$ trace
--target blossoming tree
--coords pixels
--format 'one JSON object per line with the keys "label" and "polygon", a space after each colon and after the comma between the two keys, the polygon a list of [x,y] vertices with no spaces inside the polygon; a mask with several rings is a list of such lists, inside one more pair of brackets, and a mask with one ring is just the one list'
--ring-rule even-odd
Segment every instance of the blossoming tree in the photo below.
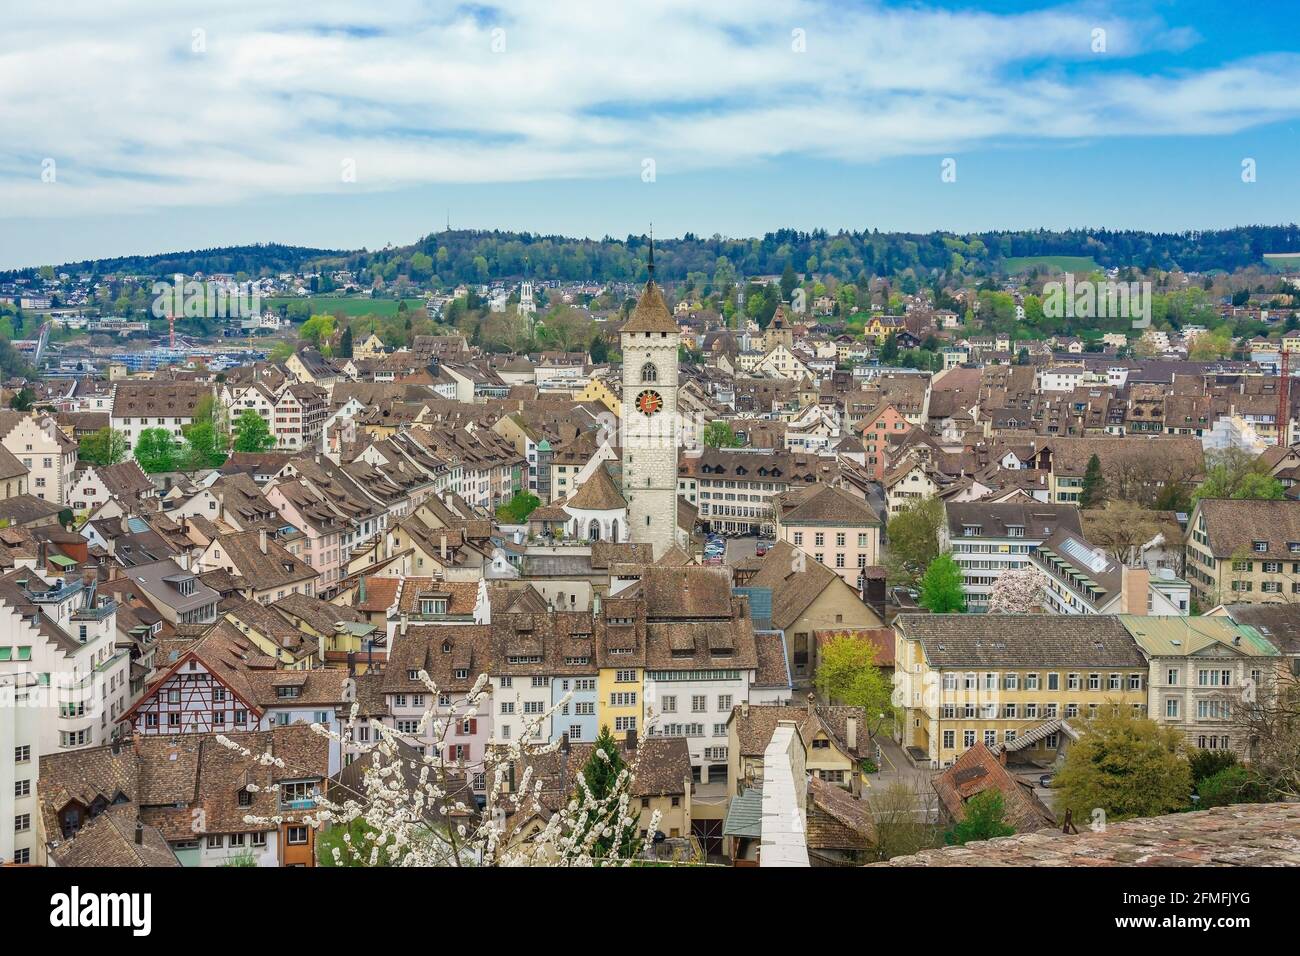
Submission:
{"label": "blossoming tree", "polygon": [[[569,702],[569,693],[547,712],[532,716],[515,742],[488,748],[481,765],[469,766],[441,744],[455,722],[475,718],[486,694],[488,675],[480,675],[461,706],[436,711],[439,689],[424,670],[418,676],[429,692],[430,705],[413,731],[405,734],[375,719],[360,722],[354,691],[349,717],[341,733],[314,722],[312,730],[337,742],[362,767],[358,786],[345,787],[334,781],[304,822],[327,830],[336,838],[326,841],[324,865],[367,866],[572,866],[627,865],[648,851],[659,822],[658,810],[653,814],[643,840],[635,839],[639,813],[631,797],[637,762],[615,768],[598,793],[587,783],[592,774],[577,773],[571,792],[557,795],[533,770],[561,747],[561,742],[529,743],[545,720]],[[268,752],[257,756],[231,739],[219,735],[220,743],[264,764],[285,768],[285,760]],[[485,804],[479,809],[467,784],[470,773],[483,772],[487,781]],[[283,818],[247,816],[244,822],[279,825]],[[595,748],[590,759],[610,761],[606,749]],[[355,731],[365,723],[370,727],[369,741]],[[430,727],[435,746],[427,747]]]}

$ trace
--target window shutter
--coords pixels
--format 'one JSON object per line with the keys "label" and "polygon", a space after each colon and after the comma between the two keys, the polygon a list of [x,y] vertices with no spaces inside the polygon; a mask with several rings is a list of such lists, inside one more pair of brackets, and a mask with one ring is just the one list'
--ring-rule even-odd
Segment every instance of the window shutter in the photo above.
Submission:
{"label": "window shutter", "polygon": [[448,762],[455,762],[455,757],[456,749],[454,745],[447,748],[447,756],[446,758]]}
{"label": "window shutter", "polygon": [[470,734],[471,736],[477,734],[477,718],[472,718],[469,720]]}

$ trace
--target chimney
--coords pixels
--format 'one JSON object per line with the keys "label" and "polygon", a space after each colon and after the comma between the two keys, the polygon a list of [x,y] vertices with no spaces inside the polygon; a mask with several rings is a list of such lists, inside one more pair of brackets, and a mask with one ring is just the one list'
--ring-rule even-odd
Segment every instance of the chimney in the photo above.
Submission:
{"label": "chimney", "polygon": [[635,753],[637,746],[637,731],[634,729],[629,729],[626,733],[626,749],[629,754]]}
{"label": "chimney", "polygon": [[561,752],[567,756],[570,752],[570,739],[567,732],[562,734],[560,748]]}
{"label": "chimney", "polygon": [[750,707],[748,700],[746,700],[741,702],[740,709],[742,718],[748,718]]}
{"label": "chimney", "polygon": [[1148,614],[1147,597],[1149,589],[1150,573],[1143,564],[1133,567],[1124,566],[1121,570],[1121,590],[1120,613],[1146,616]]}
{"label": "chimney", "polygon": [[363,575],[358,578],[358,603],[363,605],[366,601],[366,577]]}
{"label": "chimney", "polygon": [[442,559],[445,561],[447,557],[447,537],[445,531],[440,537],[440,551]]}
{"label": "chimney", "polygon": [[134,841],[137,846],[141,846],[143,843],[143,838],[144,830],[142,822],[137,821],[135,826],[134,837]]}
{"label": "chimney", "polygon": [[404,611],[400,616],[400,632],[401,636],[406,636],[408,627],[408,615]]}
{"label": "chimney", "polygon": [[857,718],[854,716],[849,716],[846,720],[846,745],[850,752],[857,752]]}
{"label": "chimney", "polygon": [[267,533],[265,528],[259,529],[259,546],[260,550],[263,554],[267,554],[268,550],[267,541]]}
{"label": "chimney", "polygon": [[812,692],[808,692],[806,704],[806,709],[809,714],[813,713],[815,709],[815,694]]}

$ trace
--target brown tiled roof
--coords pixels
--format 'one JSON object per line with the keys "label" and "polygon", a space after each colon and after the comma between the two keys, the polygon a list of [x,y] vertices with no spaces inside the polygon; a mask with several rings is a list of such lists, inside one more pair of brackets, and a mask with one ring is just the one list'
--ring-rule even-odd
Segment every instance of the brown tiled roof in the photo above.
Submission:
{"label": "brown tiled roof", "polygon": [[825,589],[842,580],[836,573],[785,541],[778,541],[765,555],[758,570],[745,585],[749,588],[770,588],[772,599],[771,621],[776,628],[785,629],[793,624]]}
{"label": "brown tiled roof", "polygon": [[590,476],[566,502],[567,506],[574,509],[593,511],[609,511],[627,508],[627,502],[610,475],[607,468],[602,465],[595,468]]}
{"label": "brown tiled roof", "polygon": [[[1239,552],[1245,560],[1296,560],[1289,543],[1300,543],[1300,500],[1257,500],[1201,499],[1197,507],[1205,522],[1209,547],[1217,559],[1230,559]],[[1266,541],[1267,551],[1256,551],[1255,541]]]}
{"label": "brown tiled roof", "polygon": [[1300,803],[1235,804],[1203,811],[1135,819],[1109,824],[1101,831],[1083,827],[1078,834],[1067,835],[1047,830],[921,852],[910,856],[899,856],[877,866],[1300,866]]}
{"label": "brown tiled roof", "polygon": [[861,499],[838,487],[825,484],[808,487],[795,499],[778,502],[778,518],[783,525],[815,525],[863,527],[880,525],[880,520],[873,510]]}
{"label": "brown tiled roof", "polygon": [[647,618],[652,621],[715,619],[728,619],[734,615],[730,570],[724,567],[685,566],[679,567],[649,566],[638,569],[639,581],[617,594],[622,597],[639,599],[643,602]]}
{"label": "brown tiled roof", "polygon": [[1254,627],[1258,631],[1284,654],[1291,655],[1300,654],[1300,604],[1288,603],[1271,603],[1267,604],[1236,604],[1226,606],[1225,610],[1234,622]]}
{"label": "brown tiled roof", "polygon": [[319,574],[305,562],[292,554],[270,535],[266,534],[266,551],[261,550],[261,531],[250,531],[221,536],[220,544],[243,578],[259,591],[306,581],[314,581]]}
{"label": "brown tiled roof", "polygon": [[440,596],[448,598],[447,615],[469,615],[473,614],[477,601],[479,587],[478,582],[451,582],[426,576],[422,577],[408,576],[403,581],[398,612],[412,614],[418,612],[418,600],[423,596]]}
{"label": "brown tiled roof", "polygon": [[902,637],[919,640],[930,665],[937,668],[970,667],[1094,667],[1145,668],[1145,660],[1132,636],[1117,617],[1097,615],[902,614],[893,623]]}
{"label": "brown tiled roof", "polygon": [[393,606],[397,599],[398,591],[403,587],[403,579],[395,576],[368,576],[364,577],[366,593],[365,600],[361,601],[359,588],[353,593],[353,609],[364,612],[381,612],[386,611]]}
{"label": "brown tiled roof", "polygon": [[114,390],[112,418],[139,417],[193,417],[195,407],[202,398],[214,394],[210,386],[197,384],[145,382],[141,383],[119,383]]}
{"label": "brown tiled roof", "polygon": [[651,279],[646,285],[640,298],[628,321],[622,327],[622,332],[655,332],[678,333],[679,327],[670,314],[659,288]]}
{"label": "brown tiled roof", "polygon": [[[108,809],[82,826],[73,839],[64,841],[57,830],[51,836],[58,844],[49,853],[60,867],[115,868],[158,867],[177,867],[181,865],[163,835],[157,828],[138,823],[135,807],[127,805],[120,805]],[[137,826],[140,827],[140,844],[135,843]]]}
{"label": "brown tiled roof", "polygon": [[1034,793],[1032,785],[1021,781],[1010,773],[984,743],[977,743],[965,751],[952,765],[934,777],[932,782],[938,797],[951,820],[960,821],[965,818],[965,802],[986,790],[998,790],[1003,795],[1004,821],[1019,833],[1056,826],[1055,816]]}
{"label": "brown tiled roof", "polygon": [[867,803],[844,788],[814,776],[809,779],[806,824],[806,840],[809,850],[865,850],[873,843],[874,829],[869,816]]}
{"label": "brown tiled roof", "polygon": [[[394,637],[384,675],[383,693],[415,693],[428,692],[423,682],[409,677],[407,672],[425,670],[441,691],[464,693],[471,689],[480,675],[489,672],[495,664],[494,658],[491,627],[484,625],[417,625],[411,624],[406,634],[399,633]],[[465,671],[466,677],[456,677],[456,670]]]}
{"label": "brown tiled roof", "polygon": [[792,684],[790,673],[785,653],[785,645],[780,632],[766,631],[755,634],[757,665],[755,676],[751,686],[758,688],[790,688]]}
{"label": "brown tiled roof", "polygon": [[305,624],[319,635],[328,636],[335,633],[335,625],[339,623],[365,623],[365,615],[352,608],[327,602],[319,598],[301,593],[291,593],[272,602],[269,606],[292,622],[297,621]]}
{"label": "brown tiled roof", "polygon": [[[777,705],[756,704],[748,706],[747,715],[743,704],[733,707],[731,719],[735,724],[741,756],[759,756],[764,754],[779,721],[796,721],[802,740],[807,746],[818,733],[824,733],[849,757],[865,757],[869,750],[865,708],[844,705],[802,704]],[[847,720],[856,716],[856,752],[847,747],[848,728]]]}

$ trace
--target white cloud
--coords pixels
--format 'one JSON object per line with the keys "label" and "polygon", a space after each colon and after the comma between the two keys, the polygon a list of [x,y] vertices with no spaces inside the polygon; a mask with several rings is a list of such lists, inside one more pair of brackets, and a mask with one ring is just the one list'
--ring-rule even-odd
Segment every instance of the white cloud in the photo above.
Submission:
{"label": "white cloud", "polygon": [[[1196,37],[1158,22],[1061,8],[1014,16],[868,5],[846,14],[842,5],[810,0],[689,0],[640,5],[562,0],[508,2],[493,8],[433,6],[408,0],[366,4],[326,0],[307,6],[233,0],[211,13],[189,13],[170,0],[138,0],[124,7],[74,0],[53,7],[26,0],[26,10],[8,10],[0,50],[0,216],[74,216],[435,183],[479,183],[640,174],[642,158],[655,157],[661,175],[794,154],[862,160],[946,152],[1012,140],[1226,132],[1300,113],[1300,57],[1285,54],[1189,73],[1098,70],[1089,45],[1094,27],[1106,28],[1108,61],[1188,47]],[[57,185],[39,179],[44,157],[57,161]],[[340,163],[355,159],[357,183],[341,182]],[[791,30],[806,31],[807,52],[791,51]],[[204,30],[206,52],[190,52],[194,30]],[[493,28],[504,29],[505,51],[493,52]]]}

